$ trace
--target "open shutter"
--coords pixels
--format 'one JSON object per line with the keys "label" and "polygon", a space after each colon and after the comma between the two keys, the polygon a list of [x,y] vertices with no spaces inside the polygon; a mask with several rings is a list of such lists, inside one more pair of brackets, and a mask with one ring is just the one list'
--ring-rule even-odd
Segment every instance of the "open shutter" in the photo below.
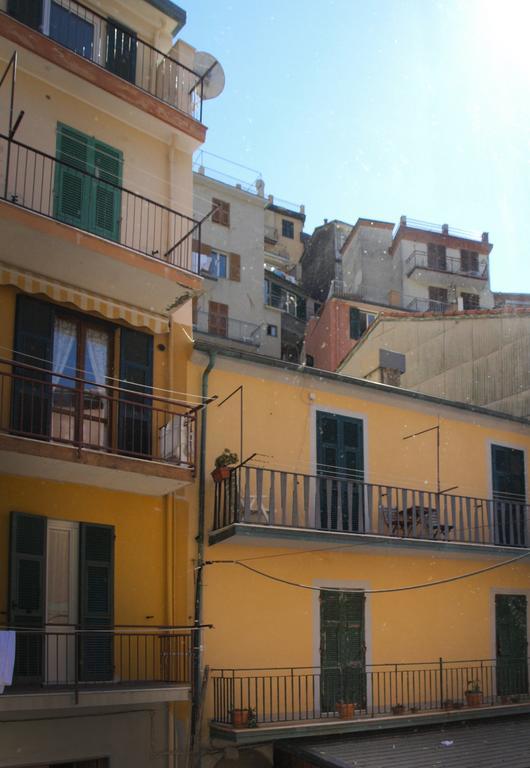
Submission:
{"label": "open shutter", "polygon": [[133,83],[136,81],[136,62],[137,38],[135,33],[121,26],[114,22],[107,21],[107,47],[106,68],[113,73]]}
{"label": "open shutter", "polygon": [[79,604],[79,619],[81,630],[79,638],[79,678],[84,681],[93,680],[108,680],[113,678],[113,632],[105,632],[105,627],[112,628],[114,621],[114,526],[81,523],[80,528],[79,589],[80,593]]}
{"label": "open shutter", "polygon": [[9,0],[8,5],[8,13],[18,21],[27,25],[35,29],[40,29],[42,24],[42,14],[43,16],[42,0]]}
{"label": "open shutter", "polygon": [[119,240],[121,212],[121,189],[123,156],[120,151],[96,140],[94,144],[94,165],[93,172],[98,180],[93,184],[90,208],[92,218],[90,222],[90,232],[114,240]]}
{"label": "open shutter", "polygon": [[9,599],[8,610],[10,626],[18,627],[14,675],[17,681],[29,683],[41,681],[43,671],[43,632],[34,631],[44,627],[45,602],[46,517],[18,512],[11,512],[10,521],[10,544]]}
{"label": "open shutter", "polygon": [[120,376],[122,387],[128,391],[120,392],[118,446],[122,452],[147,458],[151,458],[152,428],[152,384],[153,340],[150,335],[123,327],[120,332]]}
{"label": "open shutter", "polygon": [[241,262],[240,255],[236,253],[230,253],[229,258],[229,280],[234,281],[240,282],[241,277],[240,276],[241,272],[241,268],[240,263]]}
{"label": "open shutter", "polygon": [[14,347],[15,345],[14,359],[21,362],[41,368],[41,371],[15,367],[14,372],[13,394],[11,414],[11,431],[33,437],[45,437],[50,435],[51,374],[46,372],[51,370],[53,351],[53,326],[54,310],[52,305],[34,299],[20,293],[17,298]]}
{"label": "open shutter", "polygon": [[90,188],[92,180],[86,173],[89,169],[91,149],[89,137],[82,133],[62,124],[58,124],[57,131],[57,161],[55,169],[54,194],[54,217],[64,222],[83,229],[89,229],[90,195]]}

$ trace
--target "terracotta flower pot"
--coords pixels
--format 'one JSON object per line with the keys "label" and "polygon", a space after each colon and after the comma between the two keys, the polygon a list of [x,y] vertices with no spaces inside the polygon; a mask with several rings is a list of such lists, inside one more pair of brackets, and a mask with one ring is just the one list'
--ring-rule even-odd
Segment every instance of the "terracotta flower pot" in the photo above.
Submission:
{"label": "terracotta flower pot", "polygon": [[480,706],[481,702],[481,692],[466,692],[465,694],[466,698],[466,702],[469,707],[473,707]]}
{"label": "terracotta flower pot", "polygon": [[405,711],[405,707],[401,704],[397,704],[397,705],[392,706],[392,714],[395,715],[403,715]]}
{"label": "terracotta flower pot", "polygon": [[346,719],[344,720],[354,719],[355,713],[355,703],[336,703],[336,709],[339,715],[340,719]]}
{"label": "terracotta flower pot", "polygon": [[235,728],[243,728],[248,727],[249,719],[249,709],[232,709],[232,723]]}
{"label": "terracotta flower pot", "polygon": [[229,478],[231,470],[227,465],[222,467],[216,467],[211,473],[212,479],[213,477],[214,482],[218,483]]}

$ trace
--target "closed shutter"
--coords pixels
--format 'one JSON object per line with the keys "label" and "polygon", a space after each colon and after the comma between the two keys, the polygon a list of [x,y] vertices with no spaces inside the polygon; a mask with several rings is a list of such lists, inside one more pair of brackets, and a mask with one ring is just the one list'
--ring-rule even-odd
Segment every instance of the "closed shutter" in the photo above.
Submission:
{"label": "closed shutter", "polygon": [[93,213],[90,230],[94,233],[112,240],[119,240],[121,209],[121,191],[122,167],[123,156],[121,152],[99,141],[94,141],[94,174],[98,180],[93,186],[93,197],[90,208]]}
{"label": "closed shutter", "polygon": [[54,214],[55,218],[77,227],[88,230],[90,217],[90,194],[91,178],[86,174],[89,169],[91,150],[89,137],[80,132],[59,123],[57,130],[57,161],[55,171],[54,194]]}
{"label": "closed shutter", "polygon": [[497,695],[528,694],[528,674],[527,657],[528,653],[527,630],[527,599],[525,595],[519,595],[497,594],[495,598],[497,675]]}
{"label": "closed shutter", "polygon": [[10,546],[9,597],[8,612],[10,625],[19,628],[28,627],[28,631],[20,630],[17,635],[14,676],[18,682],[40,682],[43,672],[43,633],[34,631],[44,627],[45,598],[46,517],[18,512],[11,512],[10,521]]}
{"label": "closed shutter", "polygon": [[339,700],[363,706],[365,699],[364,658],[365,654],[364,641],[364,594],[322,590],[320,596],[322,700],[321,704],[324,711],[331,712],[335,710],[335,705]]}
{"label": "closed shutter", "polygon": [[210,301],[209,303],[208,318],[208,332],[218,336],[226,337],[228,333],[228,305],[221,303]]}
{"label": "closed shutter", "polygon": [[42,0],[9,0],[8,5],[8,14],[20,22],[25,24],[35,29],[40,29],[42,24]]}
{"label": "closed shutter", "polygon": [[152,398],[144,396],[152,394],[153,339],[150,335],[123,327],[120,332],[120,378],[125,391],[120,393],[118,429],[118,448],[128,454],[150,458],[152,439]]}
{"label": "closed shutter", "polygon": [[230,253],[229,260],[229,278],[231,281],[235,281],[239,282],[241,278],[240,275],[241,271],[240,260],[240,255],[235,253]]}
{"label": "closed shutter", "polygon": [[495,543],[517,546],[526,546],[525,526],[524,521],[526,513],[525,462],[524,451],[501,445],[492,445],[491,451],[492,459],[492,480],[495,509]]}
{"label": "closed shutter", "polygon": [[15,360],[41,368],[42,372],[15,366],[11,415],[11,431],[33,437],[45,437],[50,435],[51,397],[51,374],[46,372],[51,370],[53,355],[53,326],[54,310],[52,305],[31,298],[21,293],[17,297],[15,328],[14,355]]}
{"label": "closed shutter", "polygon": [[[84,681],[93,680],[108,680],[113,678],[113,633],[104,631],[105,627],[113,628],[114,619],[114,526],[82,523],[80,527],[79,590],[79,619],[81,630],[79,641],[79,678]],[[91,628],[102,629],[102,632],[86,630]]]}
{"label": "closed shutter", "polygon": [[137,38],[135,33],[121,26],[114,22],[107,21],[107,47],[106,68],[113,73],[133,83],[136,81],[136,66]]}
{"label": "closed shutter", "polygon": [[354,307],[350,307],[350,339],[359,339],[361,334],[361,327],[360,310]]}

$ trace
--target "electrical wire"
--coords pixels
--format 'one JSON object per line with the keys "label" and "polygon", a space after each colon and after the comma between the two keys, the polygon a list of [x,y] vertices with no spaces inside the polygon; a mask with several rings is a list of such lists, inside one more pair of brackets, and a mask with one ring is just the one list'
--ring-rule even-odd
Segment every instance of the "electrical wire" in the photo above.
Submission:
{"label": "electrical wire", "polygon": [[322,587],[299,583],[270,574],[253,567],[240,560],[221,560],[205,561],[204,565],[225,564],[237,565],[257,575],[280,584],[302,589],[319,592],[323,589],[328,591],[357,593],[361,591],[367,595],[396,593],[421,589],[447,584],[476,576],[511,564],[522,560],[530,556],[530,551],[519,556],[473,571],[438,580],[405,586],[374,589],[353,589],[345,587]]}

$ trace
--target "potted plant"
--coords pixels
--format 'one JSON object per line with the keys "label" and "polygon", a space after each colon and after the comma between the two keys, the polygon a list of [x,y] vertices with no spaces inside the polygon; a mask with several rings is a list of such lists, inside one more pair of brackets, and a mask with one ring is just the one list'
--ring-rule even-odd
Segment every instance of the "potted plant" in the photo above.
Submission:
{"label": "potted plant", "polygon": [[230,477],[230,466],[235,465],[238,461],[238,454],[232,452],[226,447],[222,453],[214,460],[215,468],[211,473],[213,480],[218,483]]}
{"label": "potted plant", "polygon": [[340,719],[349,720],[354,719],[355,715],[355,708],[356,706],[354,702],[346,702],[340,699],[336,704],[336,710],[338,713]]}
{"label": "potted plant", "polygon": [[242,709],[234,708],[231,711],[232,725],[236,728],[241,728],[248,727],[251,714],[254,711],[249,708]]}
{"label": "potted plant", "polygon": [[392,706],[391,710],[393,715],[403,715],[405,711],[405,708],[403,704],[399,703],[395,704],[397,705]]}
{"label": "potted plant", "polygon": [[469,680],[468,683],[468,688],[465,692],[466,702],[468,706],[472,707],[476,706],[480,706],[482,693],[479,684],[477,680]]}

